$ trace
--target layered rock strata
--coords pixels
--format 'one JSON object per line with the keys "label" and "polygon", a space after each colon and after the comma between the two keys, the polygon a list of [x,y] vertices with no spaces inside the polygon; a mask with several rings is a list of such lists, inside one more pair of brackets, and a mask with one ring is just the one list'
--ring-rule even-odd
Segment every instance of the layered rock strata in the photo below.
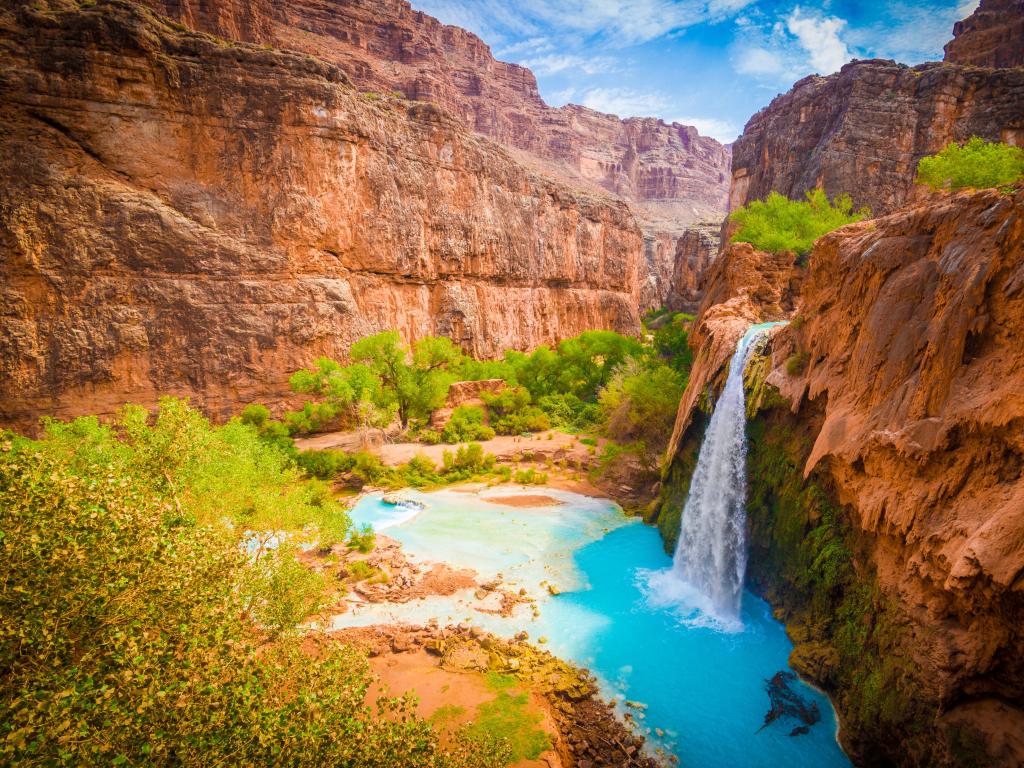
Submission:
{"label": "layered rock strata", "polygon": [[913,197],[917,164],[922,157],[936,152],[952,141],[965,141],[975,135],[988,140],[1024,145],[1024,69],[991,69],[934,62],[911,68],[888,60],[854,61],[829,77],[810,76],[796,83],[791,90],[752,117],[733,146],[731,210],[776,191],[793,198],[821,186],[830,197],[847,192],[858,207],[867,205],[877,216],[897,209]]}
{"label": "layered rock strata", "polygon": [[515,162],[504,149],[470,131],[432,105],[359,93],[335,66],[304,56],[183,32],[136,5],[115,0],[89,8],[10,6],[0,18],[0,164],[5,183],[0,191],[0,258],[2,314],[0,423],[30,426],[40,414],[109,413],[126,401],[152,403],[159,394],[185,394],[219,417],[254,399],[278,402],[287,396],[286,375],[321,354],[343,357],[352,341],[380,329],[397,328],[409,339],[432,333],[448,335],[474,355],[494,355],[506,347],[529,348],[597,327],[636,333],[643,257],[641,231],[623,202],[570,189]]}
{"label": "layered rock strata", "polygon": [[[751,426],[751,579],[772,601],[797,642],[793,663],[832,692],[843,723],[843,742],[864,765],[1021,765],[1024,756],[1024,640],[1018,630],[1024,618],[1024,364],[1018,340],[1024,332],[1024,192],[1008,197],[993,190],[948,196],[880,218],[848,226],[819,240],[809,261],[794,322],[774,336],[774,356],[748,372],[775,394],[760,392],[755,403],[769,410]],[[757,313],[746,282],[732,276],[751,272],[745,262],[766,258],[733,247],[716,266],[694,337],[700,346],[692,380],[713,383],[732,344],[743,312],[755,320],[777,311],[775,296],[790,289],[792,276],[781,272],[766,307]],[[691,465],[687,428],[693,408],[681,410],[673,447],[673,468]]]}
{"label": "layered rock strata", "polygon": [[954,39],[945,46],[945,61],[957,64],[999,68],[1024,66],[1024,0],[982,0],[972,15],[956,24],[953,31]]}
{"label": "layered rock strata", "polygon": [[[488,46],[476,35],[415,10],[404,0],[297,0],[268,7],[266,1],[253,5],[249,15],[274,30],[272,40],[257,38],[337,64],[360,89],[436,104],[472,129],[507,146],[522,163],[592,194],[611,194],[629,202],[646,235],[647,281],[641,297],[643,308],[659,307],[666,300],[672,280],[676,242],[689,223],[723,216],[729,192],[729,149],[692,127],[651,118],[621,118],[576,105],[552,108],[541,98],[534,74],[526,67],[496,60]],[[234,39],[224,24],[211,24],[205,19],[217,15],[231,18],[239,15],[231,0],[203,0],[205,17],[180,0],[147,0],[151,5],[184,23]]]}
{"label": "layered rock strata", "polygon": [[704,280],[711,265],[720,251],[722,224],[717,222],[706,222],[696,224],[686,229],[676,242],[672,278],[665,303],[670,310],[692,313],[697,311],[703,295]]}

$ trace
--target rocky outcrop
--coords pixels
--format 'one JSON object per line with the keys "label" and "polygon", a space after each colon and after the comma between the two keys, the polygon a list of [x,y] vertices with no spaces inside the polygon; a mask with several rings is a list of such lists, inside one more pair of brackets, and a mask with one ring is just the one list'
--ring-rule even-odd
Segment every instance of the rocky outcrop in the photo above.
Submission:
{"label": "rocky outcrop", "polygon": [[[278,46],[307,53],[338,65],[360,89],[436,104],[472,129],[509,147],[521,162],[591,194],[610,194],[629,202],[645,233],[648,273],[641,299],[642,308],[657,308],[665,302],[673,275],[676,241],[690,222],[722,217],[728,197],[729,149],[692,127],[651,118],[620,118],[575,105],[552,109],[541,98],[534,75],[528,68],[494,59],[489,47],[476,35],[415,10],[404,0],[296,0],[275,3],[273,41]],[[180,0],[147,0],[184,24],[202,22],[222,5],[219,16],[237,15],[232,0],[203,0],[206,16],[198,15]],[[205,23],[195,27],[204,31],[223,29],[228,25]],[[253,18],[266,19],[267,11],[262,4],[251,12]]]}
{"label": "rocky outcrop", "polygon": [[983,0],[970,17],[955,24],[953,32],[954,39],[945,46],[945,61],[957,64],[999,68],[1024,66],[1024,0]]}
{"label": "rocky outcrop", "polygon": [[849,193],[857,207],[868,205],[877,216],[896,210],[912,197],[917,164],[923,156],[935,153],[952,141],[965,141],[975,135],[988,140],[1024,145],[1024,69],[988,69],[939,63],[925,64],[912,68],[889,61],[853,61],[829,77],[811,76],[800,81],[787,93],[775,99],[748,122],[742,136],[734,143],[730,208],[735,209],[747,201],[766,197],[773,190],[793,198],[820,186],[831,196]]}
{"label": "rocky outcrop", "polygon": [[703,294],[703,279],[712,262],[717,257],[721,242],[720,234],[722,227],[719,222],[705,223],[696,224],[686,229],[676,242],[671,282],[665,303],[668,308],[674,311],[693,313],[697,311]]}
{"label": "rocky outcrop", "polygon": [[[752,373],[778,392],[759,399],[769,412],[751,425],[751,583],[770,598],[797,643],[792,663],[832,692],[843,723],[843,742],[864,765],[1017,766],[1024,760],[1024,641],[1018,629],[1024,619],[1024,359],[1017,341],[1024,332],[1024,192],[1008,197],[993,190],[941,197],[882,218],[850,225],[818,240],[803,279],[796,318],[773,338],[773,356]],[[702,350],[731,349],[739,319],[754,313],[743,264],[753,256],[730,248],[716,266],[694,335]],[[725,356],[699,353],[692,379],[712,382]],[[693,465],[684,422],[673,442],[672,469]],[[784,273],[767,296],[774,313],[777,294],[793,284]]]}
{"label": "rocky outcrop", "polygon": [[444,333],[476,355],[495,355],[506,347],[529,348],[596,327],[637,332],[643,237],[624,203],[571,189],[525,168],[491,141],[473,134],[432,105],[360,94],[335,66],[304,56],[182,32],[135,5],[117,0],[83,8],[23,6],[0,16],[0,174],[0,263],[2,302],[0,423],[27,426],[42,414],[109,413],[126,401],[152,403],[159,394],[185,394],[218,417],[255,398],[276,403],[287,395],[287,375],[319,355],[344,356],[351,341],[384,328],[397,328],[408,338]]}
{"label": "rocky outcrop", "polygon": [[275,41],[275,12],[272,0],[138,0],[154,10],[183,24],[191,29],[234,41],[270,45]]}
{"label": "rocky outcrop", "polygon": [[787,319],[793,312],[803,274],[796,255],[791,253],[771,254],[759,251],[747,243],[732,243],[719,256],[707,274],[707,289],[690,332],[689,343],[695,354],[688,384],[680,403],[667,455],[671,457],[678,453],[683,437],[690,425],[699,402],[706,396],[706,389],[718,378],[747,328],[752,324]]}
{"label": "rocky outcrop", "polygon": [[526,67],[495,60],[488,46],[475,35],[412,9],[406,0],[299,0],[279,4],[278,43],[336,63],[360,86],[386,92],[397,91],[407,98],[435,103],[465,121],[472,129],[524,152],[572,180],[585,185],[596,185],[627,200],[649,206],[649,218],[666,220],[676,227],[725,210],[729,158],[727,149],[713,139],[701,137],[694,128],[651,118],[621,119],[576,105],[550,108],[540,96],[535,77]]}

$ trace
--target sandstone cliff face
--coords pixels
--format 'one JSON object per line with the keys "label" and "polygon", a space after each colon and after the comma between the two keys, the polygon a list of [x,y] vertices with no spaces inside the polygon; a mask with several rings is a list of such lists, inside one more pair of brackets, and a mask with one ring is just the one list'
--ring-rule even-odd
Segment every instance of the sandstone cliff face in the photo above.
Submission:
{"label": "sandstone cliff face", "polygon": [[672,277],[665,303],[670,310],[691,313],[697,312],[703,293],[703,284],[707,271],[719,253],[721,241],[721,224],[716,222],[697,223],[686,229],[676,242]]}
{"label": "sandstone cliff face", "polygon": [[787,319],[793,312],[803,274],[796,255],[791,253],[771,254],[759,251],[748,243],[730,243],[713,263],[706,276],[706,291],[689,335],[689,343],[695,354],[688,385],[679,406],[672,436],[667,451],[669,458],[677,453],[684,435],[691,424],[695,409],[706,390],[720,375],[746,330],[752,324]]}
{"label": "sandstone cliff face", "polygon": [[956,23],[953,31],[954,39],[945,46],[945,61],[958,64],[1000,68],[1024,66],[1024,0],[984,0],[969,18]]}
{"label": "sandstone cliff face", "polygon": [[399,91],[408,98],[435,103],[464,120],[473,129],[517,149],[524,150],[575,181],[595,184],[641,206],[652,217],[681,225],[723,212],[726,204],[729,156],[727,149],[713,139],[700,136],[694,128],[650,118],[621,119],[573,104],[556,110],[541,100],[534,75],[528,68],[495,60],[486,44],[475,35],[413,10],[405,0],[298,0],[279,4],[277,35],[280,45],[302,50],[338,64],[358,85],[383,91]]}
{"label": "sandstone cliff face", "polygon": [[158,394],[186,394],[218,416],[256,398],[274,403],[287,395],[286,375],[321,354],[343,356],[352,340],[394,326],[407,337],[444,333],[477,355],[495,354],[506,347],[529,348],[592,328],[637,331],[643,237],[623,203],[576,192],[522,167],[497,145],[471,133],[431,105],[365,97],[349,86],[338,68],[305,56],[241,45],[177,31],[137,6],[117,1],[72,11],[17,8],[0,15],[0,175],[0,264],[2,303],[0,423],[28,426],[41,414],[108,413],[126,401],[151,403]]}
{"label": "sandstone cliff face", "polygon": [[176,20],[192,29],[230,40],[249,43],[272,44],[275,38],[274,23],[274,9],[271,0],[138,0],[158,12]]}
{"label": "sandstone cliff face", "polygon": [[848,192],[857,206],[868,205],[877,216],[895,210],[910,198],[918,161],[927,154],[933,154],[952,141],[964,141],[972,136],[1024,145],[1024,68],[997,70],[938,63],[925,64],[912,68],[889,61],[874,60],[853,62],[829,77],[812,76],[800,81],[747,122],[743,135],[734,143],[730,208],[737,208],[749,200],[761,199],[773,190],[794,198],[816,187],[823,187],[830,196]]}
{"label": "sandstone cliff face", "polygon": [[[728,148],[688,127],[651,118],[620,118],[575,105],[552,109],[541,99],[534,74],[525,67],[496,60],[488,47],[478,36],[412,9],[406,0],[278,0],[271,10],[265,0],[249,13],[263,28],[273,20],[273,42],[280,47],[301,51],[338,65],[358,87],[438,105],[473,129],[511,148],[518,161],[593,194],[610,193],[629,202],[645,233],[648,276],[641,298],[642,308],[659,307],[666,300],[672,280],[677,239],[691,222],[722,217],[727,204],[730,155]],[[190,27],[198,16],[178,0],[146,0]],[[211,10],[223,5],[220,16],[237,16],[232,0],[204,0]],[[218,26],[208,23],[195,28],[215,32]]]}
{"label": "sandstone cliff face", "polygon": [[[1024,638],[1018,630],[1024,620],[1024,360],[1019,341],[1024,333],[1024,192],[1011,197],[984,191],[945,197],[877,219],[848,226],[818,240],[801,286],[796,321],[776,334],[769,382],[787,398],[793,414],[771,427],[778,436],[809,434],[796,475],[766,492],[769,514],[808,514],[791,545],[781,545],[794,523],[768,520],[768,533],[783,556],[792,558],[809,532],[821,523],[820,510],[799,479],[827,488],[843,509],[857,581],[849,589],[853,606],[857,590],[880,590],[874,606],[888,605],[885,621],[854,612],[853,625],[865,628],[839,639],[818,620],[802,622],[794,662],[834,693],[844,725],[843,740],[868,765],[1022,765],[1024,756]],[[784,270],[760,290],[769,303],[762,311],[750,288],[764,272],[765,256],[733,245],[715,266],[693,337],[699,350],[691,380],[701,386],[715,379],[744,324],[778,311],[778,297],[793,289],[793,277]],[[755,548],[750,565],[788,622],[806,613],[816,596],[803,573],[792,583],[780,584],[779,562],[763,564]],[[671,448],[677,465],[691,461],[680,452],[696,395],[687,390]],[[897,688],[911,692],[915,715],[887,710],[877,702]],[[850,636],[861,637],[851,669],[837,670],[837,654],[850,653]],[[792,354],[800,355],[806,367],[785,365]],[[752,475],[754,486],[773,481]],[[773,457],[764,466],[785,466]]]}

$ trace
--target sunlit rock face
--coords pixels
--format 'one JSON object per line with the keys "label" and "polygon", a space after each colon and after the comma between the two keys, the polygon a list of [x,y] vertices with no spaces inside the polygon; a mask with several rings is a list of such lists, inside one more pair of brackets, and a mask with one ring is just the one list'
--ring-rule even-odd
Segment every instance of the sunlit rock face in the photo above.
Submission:
{"label": "sunlit rock face", "polygon": [[776,191],[793,198],[821,186],[830,196],[849,193],[858,207],[867,205],[876,216],[896,210],[915,195],[914,182],[918,160],[941,149],[951,141],[965,141],[974,135],[990,140],[1024,145],[1024,69],[988,69],[933,62],[912,68],[890,61],[873,60],[850,63],[830,77],[812,76],[804,79],[750,119],[733,149],[731,209]]}
{"label": "sunlit rock face", "polygon": [[517,162],[502,147],[472,132],[433,105],[360,94],[336,66],[301,55],[184,32],[136,5],[114,2],[70,11],[23,8],[4,17],[0,32],[5,62],[1,82],[0,291],[3,297],[0,422],[28,426],[43,414],[110,413],[126,401],[152,403],[159,394],[188,395],[214,415],[224,416],[254,399],[280,404],[288,395],[287,375],[319,355],[343,356],[353,340],[382,329],[397,327],[406,338],[445,333],[477,356],[533,347],[596,327],[636,333],[643,276],[643,236],[623,202],[571,188]]}
{"label": "sunlit rock face", "polygon": [[[526,67],[495,60],[488,45],[474,34],[412,9],[406,0],[294,0],[245,4],[250,22],[262,35],[238,38],[230,32],[241,12],[231,0],[201,0],[202,14],[186,0],[146,0],[151,5],[187,25],[232,39],[254,40],[310,54],[338,65],[359,88],[435,104],[470,128],[505,145],[519,161],[591,194],[612,195],[628,202],[643,229],[647,243],[647,279],[640,299],[644,308],[661,306],[670,292],[677,241],[689,223],[722,219],[727,204],[730,156],[727,147],[687,126],[651,118],[621,118],[576,105],[552,108],[541,99],[534,74]],[[262,33],[269,25],[273,31],[271,38]]]}
{"label": "sunlit rock face", "polygon": [[[991,190],[936,196],[883,217],[844,227],[818,240],[805,268],[736,243],[725,250],[713,267],[693,335],[697,348],[691,379],[702,389],[721,380],[728,354],[748,324],[786,314],[799,318],[775,333],[768,383],[777,387],[794,411],[786,428],[808,436],[803,470],[833,492],[852,528],[857,573],[895,607],[899,629],[872,639],[886,657],[907,660],[921,699],[935,716],[927,725],[944,739],[960,732],[980,735],[992,766],[1015,766],[1024,763],[1024,711],[1018,706],[1024,693],[1024,639],[1019,631],[1024,615],[1024,365],[1019,339],[1024,335],[1024,193],[1006,195]],[[894,754],[876,743],[885,730],[861,719],[844,723],[844,739],[860,753]],[[681,406],[668,458],[675,459],[701,393],[690,389]],[[887,734],[897,744],[909,731]],[[799,352],[802,365],[786,364]],[[850,691],[838,690],[840,704]]]}
{"label": "sunlit rock face", "polygon": [[945,61],[957,64],[999,68],[1024,66],[1024,0],[983,0],[972,15],[956,24],[953,31],[954,39],[945,46]]}

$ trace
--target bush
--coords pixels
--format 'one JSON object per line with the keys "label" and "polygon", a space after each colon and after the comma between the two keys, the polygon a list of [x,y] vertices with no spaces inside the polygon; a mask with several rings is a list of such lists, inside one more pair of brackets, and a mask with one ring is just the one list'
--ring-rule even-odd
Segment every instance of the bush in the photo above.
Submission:
{"label": "bush", "polygon": [[918,167],[917,182],[935,189],[957,190],[967,188],[981,189],[988,188],[1007,190],[1019,185],[1024,177],[1024,149],[996,142],[990,143],[978,137],[972,137],[963,147],[952,142],[936,155],[922,158]]}
{"label": "bush", "polygon": [[804,372],[809,361],[809,356],[807,351],[795,353],[787,358],[785,365],[787,374],[791,376],[797,376]]}
{"label": "bush", "polygon": [[492,469],[495,462],[495,456],[485,453],[480,443],[472,443],[468,445],[460,446],[454,454],[449,451],[443,451],[443,472],[448,480],[461,479],[466,479],[474,475],[483,473]]}
{"label": "bush", "polygon": [[375,546],[375,539],[376,535],[373,529],[369,524],[364,524],[359,530],[354,529],[350,532],[348,542],[349,548],[354,549],[366,555],[373,550]]}
{"label": "bush", "polygon": [[308,476],[323,480],[331,480],[341,473],[351,470],[354,464],[353,460],[346,452],[339,450],[306,450],[299,453],[296,458],[296,463]]}
{"label": "bush", "polygon": [[548,474],[539,472],[532,468],[527,469],[515,471],[512,477],[513,481],[518,484],[529,485],[533,484],[542,485],[548,483]]}
{"label": "bush", "polygon": [[442,441],[449,444],[480,440],[488,440],[494,438],[495,430],[484,424],[484,412],[482,408],[474,406],[461,406],[456,408],[441,434]]}
{"label": "bush", "polygon": [[659,453],[666,446],[672,430],[676,413],[685,385],[682,374],[663,363],[642,362],[632,358],[620,367],[600,396],[600,406],[605,419],[605,429],[608,436],[619,441],[641,441],[648,446],[652,454]]}
{"label": "bush", "polygon": [[[302,480],[284,455],[259,440],[254,426],[237,420],[216,428],[180,401],[164,400],[154,420],[141,408],[126,408],[113,427],[100,426],[95,418],[48,424],[42,441],[0,437],[0,692],[0,764],[18,765],[275,765],[304,766],[484,765],[462,745],[450,759],[427,724],[415,719],[409,702],[383,699],[372,712],[364,703],[371,680],[364,654],[326,638],[300,638],[296,624],[323,603],[322,582],[293,556],[304,539],[329,539],[345,514],[326,497],[321,484]],[[255,554],[246,550],[247,531],[278,531],[277,546]]]}
{"label": "bush", "polygon": [[818,238],[844,225],[867,218],[871,213],[867,208],[852,211],[852,201],[848,195],[838,195],[831,204],[822,189],[806,193],[804,201],[791,200],[775,192],[770,193],[766,200],[753,201],[732,213],[729,219],[739,227],[732,238],[732,242],[746,242],[761,250],[774,253],[789,251],[801,255],[809,254]]}

